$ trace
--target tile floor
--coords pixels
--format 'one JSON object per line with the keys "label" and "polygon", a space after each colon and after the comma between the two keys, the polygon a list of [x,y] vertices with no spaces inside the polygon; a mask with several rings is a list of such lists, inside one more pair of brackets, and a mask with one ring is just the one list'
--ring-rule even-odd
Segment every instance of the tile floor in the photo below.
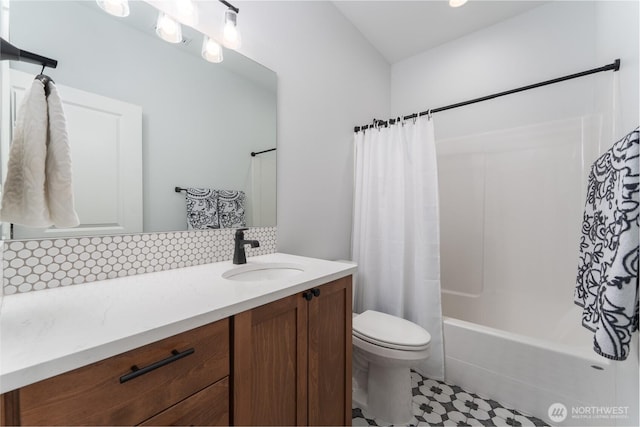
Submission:
{"label": "tile floor", "polygon": [[[450,385],[440,381],[428,379],[412,371],[413,403],[414,418],[409,424],[415,426],[509,426],[513,427],[536,426],[549,426],[545,422],[539,419],[505,407],[494,400],[482,398],[475,394],[467,392],[458,386]],[[359,408],[352,408],[353,426],[380,426],[385,424],[372,419],[366,412]]]}

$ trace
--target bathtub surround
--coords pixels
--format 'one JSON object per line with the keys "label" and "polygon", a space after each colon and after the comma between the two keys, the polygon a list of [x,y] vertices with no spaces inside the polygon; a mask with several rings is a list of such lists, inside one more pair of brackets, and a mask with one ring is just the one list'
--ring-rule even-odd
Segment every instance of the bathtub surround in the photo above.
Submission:
{"label": "bathtub surround", "polygon": [[[634,388],[621,395],[616,391],[616,384],[637,387],[637,354],[624,362],[612,363],[592,351],[593,335],[580,325],[581,311],[571,300],[575,284],[577,249],[586,188],[585,183],[591,161],[598,157],[598,148],[606,138],[600,134],[606,120],[600,116],[590,116],[441,140],[438,145],[442,216],[443,268],[442,298],[444,325],[446,380],[473,392],[483,393],[503,403],[543,418],[551,404],[558,402],[568,406],[633,406]],[[614,425],[614,420],[593,419],[595,425]],[[634,425],[633,412],[630,408],[629,418],[619,421],[624,425]]]}
{"label": "bathtub surround", "polygon": [[[8,295],[64,286],[81,284],[95,281],[205,264],[227,260],[231,260],[233,253],[234,229],[155,233],[45,240],[32,240],[3,242],[3,294]],[[276,252],[276,227],[250,228],[246,233],[246,237],[260,241],[260,248],[247,248],[247,256],[268,254]]]}
{"label": "bathtub surround", "polygon": [[355,133],[355,201],[352,251],[354,260],[359,266],[356,288],[354,312],[362,313],[366,310],[376,310],[415,322],[431,334],[430,357],[417,368],[432,378],[444,378],[440,289],[438,194],[433,120],[427,116],[385,128],[365,130]]}
{"label": "bathtub surround", "polygon": [[640,206],[639,157],[639,133],[638,128],[617,142],[591,165],[579,247],[580,251],[577,280],[574,301],[578,306],[583,307],[582,325],[594,333],[594,351],[603,357],[614,360],[625,360],[629,354],[632,335],[638,330],[638,267],[639,231],[638,224]]}

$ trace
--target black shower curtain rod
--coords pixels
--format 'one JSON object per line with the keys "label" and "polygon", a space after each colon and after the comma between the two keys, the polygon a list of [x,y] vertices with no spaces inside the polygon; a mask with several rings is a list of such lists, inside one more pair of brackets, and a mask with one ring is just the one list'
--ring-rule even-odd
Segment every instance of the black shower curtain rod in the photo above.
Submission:
{"label": "black shower curtain rod", "polygon": [[[430,114],[460,107],[492,99],[511,94],[536,88],[556,83],[601,72],[613,70],[614,72],[620,70],[620,59],[615,59],[613,63],[597,68],[557,78],[498,93],[454,104],[404,116],[403,121]],[[375,118],[373,124],[355,127],[353,132],[356,132],[377,126],[386,126],[394,123],[401,118],[391,119],[387,121],[377,120]]]}
{"label": "black shower curtain rod", "polygon": [[57,68],[58,61],[27,51],[19,49],[2,38],[0,38],[0,60],[9,60],[25,62],[42,65],[44,67],[53,68]]}
{"label": "black shower curtain rod", "polygon": [[277,148],[272,148],[270,149],[269,149],[257,152],[252,152],[250,153],[252,157],[256,157],[255,156],[260,154],[269,152],[277,150],[275,149]]}

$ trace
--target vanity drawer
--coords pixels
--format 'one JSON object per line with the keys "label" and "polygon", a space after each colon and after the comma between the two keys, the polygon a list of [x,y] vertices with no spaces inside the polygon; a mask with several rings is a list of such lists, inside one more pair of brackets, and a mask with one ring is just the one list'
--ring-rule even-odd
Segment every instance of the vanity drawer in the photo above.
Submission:
{"label": "vanity drawer", "polygon": [[[23,425],[134,425],[144,421],[212,384],[229,374],[229,320],[225,319],[133,350],[73,371],[30,385],[19,390],[19,422]],[[132,373],[133,365],[142,371],[150,367],[156,368],[128,380],[127,375]]]}
{"label": "vanity drawer", "polygon": [[166,410],[148,420],[141,424],[143,426],[182,426],[186,425],[195,426],[225,426],[229,425],[229,377],[225,378]]}

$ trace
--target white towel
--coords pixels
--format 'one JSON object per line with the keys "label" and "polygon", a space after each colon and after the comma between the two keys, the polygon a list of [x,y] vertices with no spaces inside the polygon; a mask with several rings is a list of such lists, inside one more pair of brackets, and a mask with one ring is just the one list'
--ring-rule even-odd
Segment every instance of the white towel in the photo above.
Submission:
{"label": "white towel", "polygon": [[50,93],[47,98],[49,121],[48,119],[49,138],[47,147],[46,172],[46,187],[47,197],[52,224],[59,228],[76,227],[79,223],[79,219],[75,209],[73,189],[71,155],[65,117],[61,99],[55,86],[51,81],[48,85]]}
{"label": "white towel", "polygon": [[80,223],[74,207],[70,152],[62,103],[54,85],[49,83],[50,94],[46,98],[43,83],[36,79],[26,94],[18,113],[10,154],[0,213],[2,221],[34,227],[48,227],[52,225],[59,227],[74,227]]}

